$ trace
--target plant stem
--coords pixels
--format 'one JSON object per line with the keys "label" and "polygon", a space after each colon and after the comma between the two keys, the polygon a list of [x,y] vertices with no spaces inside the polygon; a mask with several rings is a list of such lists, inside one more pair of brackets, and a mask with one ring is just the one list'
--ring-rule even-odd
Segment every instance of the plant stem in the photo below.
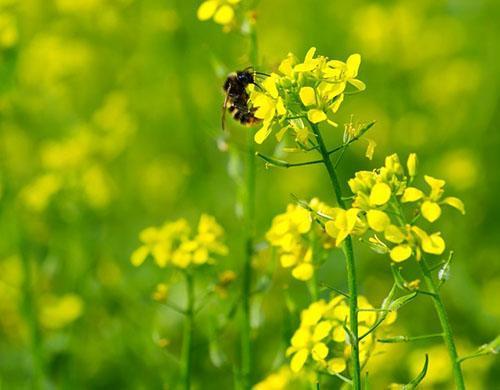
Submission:
{"label": "plant stem", "polygon": [[430,292],[433,293],[432,297],[434,304],[443,332],[443,337],[448,350],[452,365],[456,388],[459,390],[465,389],[465,385],[463,375],[454,340],[453,335],[448,316],[441,298],[439,290],[423,257],[419,262],[424,278]]}
{"label": "plant stem", "polygon": [[[252,270],[252,261],[254,249],[255,219],[255,204],[256,164],[254,133],[251,129],[247,129],[247,151],[245,179],[246,191],[244,210],[245,242],[245,255],[242,278],[242,304],[241,327],[241,385],[242,389],[247,390],[251,388],[252,353],[251,346],[251,304],[250,300],[251,292]],[[249,36],[250,46],[250,60],[255,70],[258,65],[257,35],[253,26]]]}
{"label": "plant stem", "polygon": [[194,282],[193,275],[186,271],[185,274],[186,282],[187,306],[185,310],[184,325],[182,349],[181,362],[181,387],[186,390],[189,390],[191,386],[192,346],[193,325],[194,319],[194,309],[195,305],[194,290]]}
{"label": "plant stem", "polygon": [[31,258],[27,246],[27,242],[21,239],[21,246],[20,250],[24,276],[23,289],[23,301],[24,311],[30,334],[31,350],[33,365],[33,389],[42,389],[44,386],[44,380],[45,376],[44,371],[44,361],[42,349],[42,342],[41,338],[40,325],[38,320],[37,307],[35,299],[35,295],[33,289],[33,280]]}
{"label": "plant stem", "polygon": [[[343,251],[346,262],[349,296],[349,307],[350,317],[349,326],[354,340],[351,340],[352,344],[352,351],[351,355],[352,361],[352,372],[353,388],[357,390],[361,389],[359,350],[358,335],[358,321],[357,314],[358,310],[357,303],[357,286],[355,264],[354,255],[351,236],[347,236],[343,244]],[[329,154],[317,124],[310,123],[312,129],[317,139],[320,151],[333,188],[338,205],[345,209],[345,204],[343,199],[340,185],[334,168],[329,156]]]}

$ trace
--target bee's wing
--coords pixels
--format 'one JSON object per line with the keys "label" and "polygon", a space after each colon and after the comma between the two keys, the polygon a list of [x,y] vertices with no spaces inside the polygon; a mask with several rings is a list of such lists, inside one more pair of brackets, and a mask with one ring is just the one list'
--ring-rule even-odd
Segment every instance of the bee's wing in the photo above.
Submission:
{"label": "bee's wing", "polygon": [[227,88],[226,94],[222,108],[221,125],[223,131],[225,131],[225,122],[227,107],[227,105],[229,101],[229,96],[231,88],[231,85],[229,85],[228,90]]}

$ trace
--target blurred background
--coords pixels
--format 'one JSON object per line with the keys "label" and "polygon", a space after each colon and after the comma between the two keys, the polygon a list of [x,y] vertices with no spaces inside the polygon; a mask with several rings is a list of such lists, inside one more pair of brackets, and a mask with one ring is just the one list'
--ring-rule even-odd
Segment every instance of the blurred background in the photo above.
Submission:
{"label": "blurred background", "polygon": [[[157,282],[170,281],[169,299],[182,305],[184,297],[174,275],[150,262],[137,269],[130,264],[130,254],[138,245],[138,231],[182,216],[195,223],[202,211],[215,215],[225,228],[232,255],[217,265],[217,271],[234,270],[238,276],[242,263],[242,231],[238,185],[246,130],[231,122],[230,152],[220,151],[221,85],[227,72],[249,66],[247,39],[237,33],[223,33],[217,24],[196,20],[197,1],[165,0],[0,0],[0,387],[7,389],[30,388],[34,378],[52,388],[172,388],[177,378],[182,316],[150,299]],[[500,176],[499,21],[500,11],[497,0],[350,1],[344,2],[275,0],[258,5],[257,28],[263,72],[273,70],[290,50],[300,57],[313,45],[320,54],[344,61],[352,52],[363,55],[359,78],[367,84],[367,91],[346,100],[336,122],[377,121],[369,136],[378,143],[373,162],[364,157],[366,142],[353,146],[344,158],[340,174],[346,181],[358,169],[371,169],[381,165],[386,154],[418,152],[421,171],[447,180],[447,193],[464,199],[467,215],[448,211],[438,224],[455,254],[450,277],[443,290],[461,353],[469,352],[494,338],[499,328],[500,254]],[[255,263],[257,283],[263,292],[255,296],[253,308],[256,360],[253,382],[261,380],[285,362],[283,352],[289,339],[291,319],[285,308],[284,286],[297,301],[297,310],[307,304],[307,288],[274,265],[275,260],[264,250]],[[207,305],[196,318],[194,388],[231,388],[238,354],[238,326],[232,320],[216,335],[211,320],[234,304],[240,279]],[[258,237],[262,238],[274,215],[283,211],[294,194],[305,200],[317,195],[326,202],[334,201],[324,170],[319,166],[289,170],[268,169],[258,162]],[[450,371],[442,345],[432,341],[384,346],[369,365],[373,389],[406,382],[421,369],[424,352],[430,352],[430,370],[422,388],[450,388]],[[393,284],[388,259],[358,248],[360,290],[377,306]],[[421,298],[401,310],[394,334],[416,335],[437,332],[437,320],[430,302]],[[471,389],[494,389],[500,384],[498,359],[487,357],[463,363],[467,382]],[[321,280],[344,289],[344,263],[336,253],[321,271]],[[340,144],[342,133],[330,130],[326,137],[331,145]],[[274,142],[266,142],[259,150],[271,156]]]}

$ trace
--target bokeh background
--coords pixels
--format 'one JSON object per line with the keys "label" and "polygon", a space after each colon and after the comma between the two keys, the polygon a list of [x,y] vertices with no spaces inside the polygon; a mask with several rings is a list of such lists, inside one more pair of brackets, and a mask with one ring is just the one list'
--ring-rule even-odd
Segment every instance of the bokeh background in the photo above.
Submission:
{"label": "bokeh background", "polygon": [[[231,255],[215,269],[240,271],[242,263],[242,232],[238,185],[246,130],[231,122],[230,151],[221,150],[220,110],[223,99],[221,85],[226,72],[249,66],[247,39],[237,33],[223,33],[217,24],[195,20],[198,1],[164,0],[0,0],[0,386],[6,389],[29,388],[36,377],[52,388],[172,388],[177,378],[182,316],[150,299],[157,282],[171,281],[170,299],[182,306],[184,297],[175,275],[149,264],[134,269],[129,260],[141,228],[184,216],[194,223],[203,211],[215,215],[226,229]],[[410,151],[419,153],[421,171],[446,179],[448,192],[465,200],[467,215],[448,211],[438,224],[456,254],[444,293],[461,354],[495,338],[500,318],[500,210],[498,203],[500,187],[499,4],[496,0],[299,1],[275,0],[259,4],[257,27],[262,70],[271,71],[290,50],[301,57],[313,45],[320,53],[340,60],[357,51],[363,58],[360,75],[368,90],[347,100],[336,121],[378,121],[370,135],[378,144],[373,162],[364,157],[365,143],[350,148],[341,167],[340,177],[347,179],[359,168],[372,169],[381,164],[385,155],[397,151],[403,159]],[[263,286],[253,305],[256,362],[255,383],[284,363],[283,354],[293,321],[285,308],[284,287],[295,297],[298,309],[307,303],[307,289],[275,267],[275,261],[265,250],[256,261],[256,285]],[[239,278],[199,313],[195,338],[195,388],[231,388],[238,354],[238,327],[235,320],[220,318],[235,301]],[[286,170],[269,169],[258,163],[258,234],[261,239],[274,215],[282,211],[293,197],[333,200],[326,175],[319,166]],[[449,388],[450,371],[443,348],[433,340],[410,344],[384,346],[369,367],[374,388],[406,382],[421,368],[424,352],[430,352],[430,370],[422,388]],[[378,305],[393,283],[387,259],[359,248],[358,262],[361,292]],[[423,334],[437,331],[437,320],[430,302],[420,298],[400,311],[395,334]],[[498,360],[488,357],[463,363],[470,389],[496,389],[500,384]],[[320,274],[322,280],[343,289],[345,277],[342,259],[335,253]],[[330,131],[327,137],[332,146],[341,142],[341,132]],[[259,149],[272,155],[271,141]],[[213,318],[227,325],[218,333]],[[200,281],[200,292],[210,276]]]}

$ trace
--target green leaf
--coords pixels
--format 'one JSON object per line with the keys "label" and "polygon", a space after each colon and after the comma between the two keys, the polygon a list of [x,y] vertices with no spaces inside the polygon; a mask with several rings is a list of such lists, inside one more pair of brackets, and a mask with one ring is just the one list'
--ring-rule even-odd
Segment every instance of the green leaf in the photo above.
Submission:
{"label": "green leaf", "polygon": [[425,356],[425,360],[424,365],[422,369],[418,375],[406,385],[403,386],[403,390],[412,390],[417,388],[417,387],[422,381],[425,377],[427,372],[429,359],[427,353]]}

